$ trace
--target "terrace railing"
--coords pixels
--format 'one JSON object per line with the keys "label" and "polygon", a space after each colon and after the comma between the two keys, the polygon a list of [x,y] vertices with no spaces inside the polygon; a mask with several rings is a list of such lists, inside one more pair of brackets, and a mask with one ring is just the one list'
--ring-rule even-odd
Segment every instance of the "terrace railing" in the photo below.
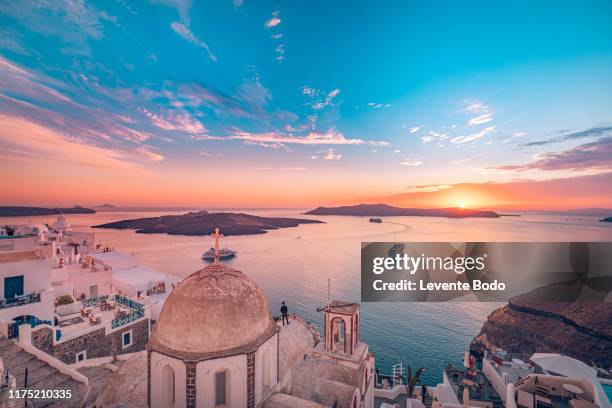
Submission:
{"label": "terrace railing", "polygon": [[142,304],[120,295],[116,295],[115,298],[116,303],[128,308],[132,310],[130,313],[124,316],[117,317],[111,321],[111,326],[112,329],[122,326],[137,320],[145,316],[145,306]]}
{"label": "terrace railing", "polygon": [[103,295],[105,296],[100,296],[98,297],[81,300],[83,307],[93,307],[98,306],[104,303],[108,300],[108,295]]}
{"label": "terrace railing", "polygon": [[118,317],[112,320],[111,324],[111,328],[114,329],[118,327],[122,326],[144,317],[144,308],[140,309],[134,310],[130,313],[124,316]]}
{"label": "terrace railing", "polygon": [[120,295],[116,295],[115,298],[116,303],[120,304],[133,310],[140,310],[144,309],[144,305],[128,298]]}
{"label": "terrace railing", "polygon": [[41,298],[40,293],[32,293],[27,295],[6,299],[0,299],[0,309],[4,309],[7,308],[20,306],[28,304],[40,302]]}

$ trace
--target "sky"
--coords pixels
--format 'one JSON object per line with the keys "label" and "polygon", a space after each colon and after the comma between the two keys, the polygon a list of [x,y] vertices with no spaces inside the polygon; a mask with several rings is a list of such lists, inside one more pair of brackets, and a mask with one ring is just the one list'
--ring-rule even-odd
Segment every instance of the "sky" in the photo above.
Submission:
{"label": "sky", "polygon": [[537,2],[443,1],[285,1],[219,0],[204,2],[181,0],[124,1],[28,0],[16,2],[0,1],[0,176],[3,188],[1,205],[172,205],[246,207],[294,207],[381,202],[409,207],[463,207],[499,209],[555,209],[612,207],[612,3],[608,1],[541,1]]}

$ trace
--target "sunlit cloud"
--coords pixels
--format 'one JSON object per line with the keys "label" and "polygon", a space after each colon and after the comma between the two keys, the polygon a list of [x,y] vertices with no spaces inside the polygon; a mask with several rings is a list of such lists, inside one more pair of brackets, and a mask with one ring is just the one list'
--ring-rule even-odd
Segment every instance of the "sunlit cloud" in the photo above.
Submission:
{"label": "sunlit cloud", "polygon": [[151,161],[159,161],[163,159],[162,155],[151,151],[149,147],[141,146],[131,149],[116,149],[88,144],[77,137],[65,135],[58,132],[25,119],[0,113],[0,126],[2,130],[2,137],[0,137],[0,153],[3,161],[24,160],[29,160],[39,166],[43,163],[55,163],[61,165],[71,164],[86,167],[100,168],[117,171],[133,170],[141,167],[136,159],[140,158],[142,162]]}
{"label": "sunlit cloud", "polygon": [[489,134],[495,131],[496,126],[490,126],[480,131],[469,135],[453,137],[450,141],[453,144],[460,144],[477,141]]}
{"label": "sunlit cloud", "polygon": [[489,113],[485,113],[485,114],[480,115],[469,120],[468,124],[469,126],[473,126],[482,124],[487,123],[493,120],[493,116]]}
{"label": "sunlit cloud", "polygon": [[272,13],[272,17],[268,20],[266,21],[264,25],[268,29],[278,26],[283,21],[278,17],[280,12],[276,11]]}
{"label": "sunlit cloud", "polygon": [[333,149],[329,149],[325,154],[324,159],[327,160],[338,160],[342,159],[343,155],[341,154],[337,154]]}
{"label": "sunlit cloud", "polygon": [[612,170],[612,137],[608,137],[592,142],[583,144],[561,152],[552,152],[542,153],[536,156],[534,161],[521,165],[508,165],[491,167],[496,170],[516,171],[521,172],[531,170],[556,171],[562,170],[596,172],[604,172]]}
{"label": "sunlit cloud", "polygon": [[150,120],[153,125],[161,129],[173,131],[173,130],[180,131],[192,134],[206,133],[207,129],[196,119],[184,113],[178,113],[170,112],[167,116],[163,117],[143,108],[141,110]]}
{"label": "sunlit cloud", "polygon": [[334,130],[330,130],[326,132],[311,132],[304,136],[296,136],[272,132],[264,133],[252,133],[244,131],[238,131],[224,138],[231,140],[240,140],[252,142],[267,143],[292,144],[309,145],[368,145],[389,146],[388,142],[380,141],[366,141],[362,139],[355,139],[347,138],[340,132]]}

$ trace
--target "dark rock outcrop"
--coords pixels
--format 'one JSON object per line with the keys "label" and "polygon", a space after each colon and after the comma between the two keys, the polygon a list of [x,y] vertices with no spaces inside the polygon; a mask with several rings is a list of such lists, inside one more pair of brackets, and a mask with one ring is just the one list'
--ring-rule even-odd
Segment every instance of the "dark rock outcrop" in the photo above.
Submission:
{"label": "dark rock outcrop", "polygon": [[78,206],[65,208],[52,208],[34,207],[12,206],[0,206],[0,216],[4,217],[21,216],[55,215],[58,214],[92,214],[96,212],[95,210]]}
{"label": "dark rock outcrop", "polygon": [[501,348],[510,353],[520,355],[524,358],[529,358],[534,352],[548,352],[564,354],[578,359],[590,365],[593,363],[606,369],[612,368],[612,303],[604,302],[570,302],[540,303],[529,294],[512,298],[507,305],[492,312],[483,326],[480,333],[474,340],[471,347],[474,351],[490,350],[496,347]]}
{"label": "dark rock outcrop", "polygon": [[358,216],[425,216],[436,217],[459,218],[475,217],[496,218],[501,216],[493,211],[485,211],[457,208],[427,209],[394,207],[384,204],[358,204],[360,205],[333,207],[319,207],[304,214],[311,215],[335,215]]}
{"label": "dark rock outcrop", "polygon": [[241,235],[260,234],[274,229],[292,227],[309,223],[322,223],[321,221],[309,219],[277,218],[256,216],[243,213],[210,213],[204,210],[199,212],[191,212],[187,214],[125,220],[95,226],[92,228],[135,229],[137,233],[165,233],[173,235],[210,235],[216,227],[221,228],[223,235]]}

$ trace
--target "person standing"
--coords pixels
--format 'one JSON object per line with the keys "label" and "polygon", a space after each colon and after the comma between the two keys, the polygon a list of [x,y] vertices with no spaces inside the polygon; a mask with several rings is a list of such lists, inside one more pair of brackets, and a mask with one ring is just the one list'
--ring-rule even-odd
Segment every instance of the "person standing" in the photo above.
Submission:
{"label": "person standing", "polygon": [[284,327],[286,320],[288,326],[289,323],[288,314],[288,308],[283,300],[282,303],[280,310],[282,315],[282,323]]}

